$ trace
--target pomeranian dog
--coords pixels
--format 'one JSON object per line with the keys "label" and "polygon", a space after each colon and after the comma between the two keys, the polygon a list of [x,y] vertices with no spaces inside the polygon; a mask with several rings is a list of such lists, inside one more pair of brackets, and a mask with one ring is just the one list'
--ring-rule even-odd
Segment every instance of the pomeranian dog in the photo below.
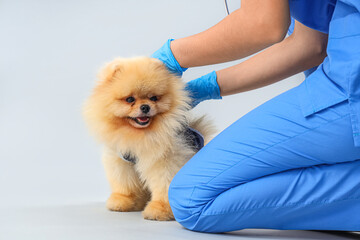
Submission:
{"label": "pomeranian dog", "polygon": [[204,116],[196,119],[190,119],[189,112],[191,99],[184,87],[185,85],[180,78],[169,72],[165,65],[158,59],[144,57],[128,58],[118,58],[104,66],[98,75],[99,81],[84,107],[84,116],[87,123],[93,133],[105,146],[102,158],[107,178],[110,184],[112,192],[106,203],[108,209],[115,211],[141,211],[145,219],[158,220],[173,220],[174,218],[168,199],[168,190],[170,183],[177,172],[201,147],[209,141],[214,132],[214,127]]}

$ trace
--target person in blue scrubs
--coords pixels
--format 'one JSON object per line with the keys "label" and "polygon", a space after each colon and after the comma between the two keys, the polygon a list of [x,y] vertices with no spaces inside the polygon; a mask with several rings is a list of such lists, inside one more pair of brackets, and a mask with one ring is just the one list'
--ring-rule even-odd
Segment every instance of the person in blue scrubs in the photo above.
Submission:
{"label": "person in blue scrubs", "polygon": [[[194,100],[193,106],[207,99],[220,99],[224,96],[262,87],[309,69],[303,83],[273,98],[249,112],[223,131],[197,153],[175,176],[169,188],[169,202],[176,220],[187,229],[202,232],[223,232],[251,228],[360,231],[360,0],[274,0],[270,1],[256,0],[242,0],[241,7],[208,30],[189,37],[174,40],[170,39],[152,56],[161,60],[171,71],[180,76],[187,68],[234,60],[262,51],[241,63],[219,71],[214,71],[187,83],[187,88]],[[288,28],[291,35],[285,38]]]}

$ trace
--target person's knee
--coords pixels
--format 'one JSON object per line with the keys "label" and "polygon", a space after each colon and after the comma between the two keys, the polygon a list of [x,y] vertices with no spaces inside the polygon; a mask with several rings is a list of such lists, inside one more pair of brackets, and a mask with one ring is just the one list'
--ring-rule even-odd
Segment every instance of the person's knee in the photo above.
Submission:
{"label": "person's knee", "polygon": [[192,196],[195,186],[184,183],[182,174],[178,173],[171,182],[168,193],[169,201],[172,210],[175,218],[178,222],[186,228],[190,230],[201,231],[201,229],[197,229],[197,224],[202,210],[202,206],[197,204],[193,201]]}

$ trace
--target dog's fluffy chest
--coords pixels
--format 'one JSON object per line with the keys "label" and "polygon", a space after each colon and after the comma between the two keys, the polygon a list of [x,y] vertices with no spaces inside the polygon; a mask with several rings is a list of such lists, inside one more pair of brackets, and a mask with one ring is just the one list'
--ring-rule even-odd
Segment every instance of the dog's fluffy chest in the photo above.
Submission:
{"label": "dog's fluffy chest", "polygon": [[139,161],[144,161],[151,162],[150,159],[159,159],[169,154],[175,154],[182,149],[177,149],[181,146],[186,153],[186,148],[191,148],[195,151],[199,151],[204,145],[204,138],[200,132],[195,129],[189,127],[184,129],[171,138],[165,139],[165,141],[159,142],[153,141],[152,140],[150,144],[149,141],[145,139],[142,139],[146,141],[135,143],[127,149],[118,150],[117,155],[122,159],[130,163],[135,164]]}

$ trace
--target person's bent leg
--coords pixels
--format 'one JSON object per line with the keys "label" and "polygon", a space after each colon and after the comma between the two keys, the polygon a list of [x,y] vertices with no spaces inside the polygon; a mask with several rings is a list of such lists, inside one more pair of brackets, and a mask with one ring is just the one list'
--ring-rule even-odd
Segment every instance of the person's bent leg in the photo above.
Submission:
{"label": "person's bent leg", "polygon": [[291,170],[263,177],[227,190],[206,204],[195,222],[189,227],[193,230],[207,232],[223,232],[249,228],[287,229],[318,230],[329,230],[360,231],[360,160],[356,161],[329,165],[321,165],[305,168]]}
{"label": "person's bent leg", "polygon": [[308,167],[324,164],[332,164],[360,159],[360,148],[354,147],[349,109],[347,100],[318,112],[306,118],[303,117],[297,95],[298,86],[277,96],[248,113],[222,132],[201,150],[180,170],[171,183],[169,191],[169,200],[176,219],[187,228],[194,229],[202,213],[210,203],[219,197],[222,193],[258,178],[292,169]]}

